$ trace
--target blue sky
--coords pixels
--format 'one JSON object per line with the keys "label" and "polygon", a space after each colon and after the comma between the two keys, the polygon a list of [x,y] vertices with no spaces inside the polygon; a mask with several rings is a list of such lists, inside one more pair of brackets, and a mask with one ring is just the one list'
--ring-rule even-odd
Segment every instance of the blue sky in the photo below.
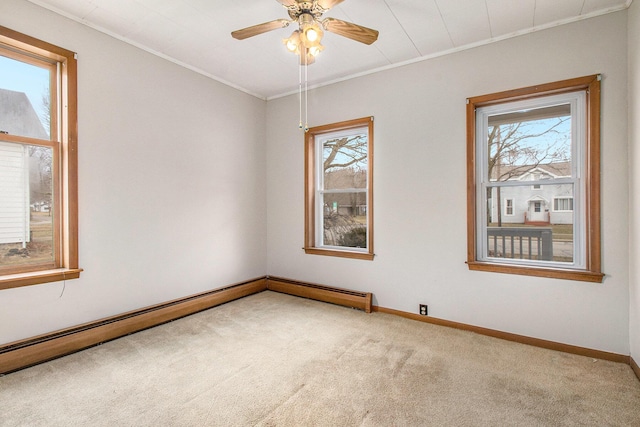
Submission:
{"label": "blue sky", "polygon": [[[528,121],[522,122],[520,129],[514,136],[517,138],[527,135],[535,135],[544,134],[537,137],[526,138],[519,142],[514,151],[514,156],[508,159],[504,158],[503,162],[514,165],[531,164],[533,156],[538,160],[545,159],[542,163],[570,160],[572,155],[571,148],[571,116],[559,116],[552,118]],[[514,126],[517,122],[509,124],[501,125],[504,135],[509,133],[510,126]],[[490,155],[494,155],[496,146],[493,146]],[[526,152],[530,153],[528,155],[522,154]],[[555,158],[552,154],[556,154]]]}
{"label": "blue sky", "polygon": [[26,93],[39,117],[42,117],[44,110],[42,103],[42,95],[49,92],[49,70],[38,67],[8,58],[0,55],[0,88]]}

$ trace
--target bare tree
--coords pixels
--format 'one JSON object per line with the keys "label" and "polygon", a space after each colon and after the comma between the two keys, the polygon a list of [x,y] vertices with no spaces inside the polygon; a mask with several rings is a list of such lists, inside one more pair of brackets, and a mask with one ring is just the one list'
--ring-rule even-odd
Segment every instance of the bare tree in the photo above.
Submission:
{"label": "bare tree", "polygon": [[[44,205],[49,206],[49,213],[51,213],[51,205],[53,198],[52,192],[53,170],[53,150],[49,147],[34,145],[29,145],[28,150],[30,161],[30,199],[33,204]],[[41,114],[40,120],[47,135],[50,135],[51,113],[50,96],[46,90],[42,95],[42,102],[43,110]]]}
{"label": "bare tree", "polygon": [[[488,142],[488,175],[490,180],[499,181],[505,181],[533,170],[542,164],[565,161],[570,160],[570,140],[565,133],[560,130],[562,124],[570,120],[570,115],[543,120],[516,121],[508,123],[489,125]],[[497,204],[498,226],[502,226],[502,216],[500,187],[497,187]],[[487,198],[490,199],[492,189],[487,187]],[[491,216],[489,211],[487,218],[489,222]]]}
{"label": "bare tree", "polygon": [[[366,164],[368,153],[368,139],[366,135],[361,134],[324,141],[323,146],[323,169],[326,189],[347,188],[366,188]],[[355,192],[354,193],[332,194],[332,202],[338,205],[338,210],[325,205],[324,226],[325,241],[341,246],[366,247],[366,228],[356,220],[359,204],[366,204],[366,198],[363,194]],[[348,213],[340,213],[340,206],[350,205]]]}
{"label": "bare tree", "polygon": [[325,172],[334,168],[345,168],[356,165],[367,159],[367,137],[364,135],[357,135],[355,136],[345,137],[327,141],[323,145],[323,149],[325,154],[323,167]]}
{"label": "bare tree", "polygon": [[[504,181],[532,170],[541,164],[567,160],[571,157],[567,150],[566,142],[557,129],[571,117],[558,118],[540,130],[532,126],[527,126],[527,122],[518,122],[492,126],[489,130],[488,140],[489,160],[488,166],[489,176],[498,181]],[[547,144],[539,143],[542,138],[547,139]],[[506,168],[499,168],[502,166],[509,166]],[[494,168],[497,172],[494,176]],[[555,134],[556,138],[552,138]]]}

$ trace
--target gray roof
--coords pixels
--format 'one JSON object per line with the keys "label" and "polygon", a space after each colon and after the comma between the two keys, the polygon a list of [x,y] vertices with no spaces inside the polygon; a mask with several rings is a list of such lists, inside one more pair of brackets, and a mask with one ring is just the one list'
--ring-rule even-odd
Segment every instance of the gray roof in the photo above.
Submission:
{"label": "gray roof", "polygon": [[499,173],[501,181],[508,180],[521,179],[523,176],[536,170],[549,173],[557,177],[566,177],[571,176],[571,161],[562,161],[564,162],[542,163],[535,165],[502,165],[499,167],[494,167],[491,174],[491,181],[496,180]]}
{"label": "gray roof", "polygon": [[34,108],[25,93],[0,88],[0,131],[6,132],[10,134],[24,136],[41,139],[50,139]]}

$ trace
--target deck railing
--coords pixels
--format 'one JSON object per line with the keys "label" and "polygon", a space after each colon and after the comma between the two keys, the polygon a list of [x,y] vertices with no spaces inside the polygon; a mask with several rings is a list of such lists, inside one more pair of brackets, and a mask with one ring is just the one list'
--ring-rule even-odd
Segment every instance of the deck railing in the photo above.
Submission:
{"label": "deck railing", "polygon": [[548,227],[522,228],[521,227],[487,227],[488,245],[488,252],[491,257],[546,260],[553,260],[553,248],[552,229]]}

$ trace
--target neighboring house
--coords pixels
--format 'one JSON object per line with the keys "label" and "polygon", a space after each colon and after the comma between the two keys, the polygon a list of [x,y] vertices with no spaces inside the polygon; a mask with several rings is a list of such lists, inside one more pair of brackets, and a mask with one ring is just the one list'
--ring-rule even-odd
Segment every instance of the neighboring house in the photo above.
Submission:
{"label": "neighboring house", "polygon": [[43,139],[49,138],[30,101],[24,93],[0,88],[0,174],[0,175],[0,244],[9,243],[20,243],[24,245],[30,241],[30,207],[31,203],[30,176],[39,171],[31,171],[30,164],[34,163],[29,159],[29,147],[19,144],[3,141],[2,134],[14,134]]}
{"label": "neighboring house", "polygon": [[367,174],[366,170],[359,170],[351,168],[338,168],[325,173],[325,188],[330,189],[354,189],[355,191],[338,194],[333,194],[325,199],[325,215],[332,212],[348,216],[364,216],[367,214],[366,195],[365,191],[367,183]]}
{"label": "neighboring house", "polygon": [[[497,188],[492,189],[490,204],[491,208],[490,217],[490,223],[497,223],[499,217],[503,224],[573,224],[573,190],[571,184],[559,184],[543,185],[539,184]],[[571,162],[558,162],[557,163],[541,164],[534,166],[502,167],[502,180],[523,182],[532,181],[540,181],[571,176]]]}

